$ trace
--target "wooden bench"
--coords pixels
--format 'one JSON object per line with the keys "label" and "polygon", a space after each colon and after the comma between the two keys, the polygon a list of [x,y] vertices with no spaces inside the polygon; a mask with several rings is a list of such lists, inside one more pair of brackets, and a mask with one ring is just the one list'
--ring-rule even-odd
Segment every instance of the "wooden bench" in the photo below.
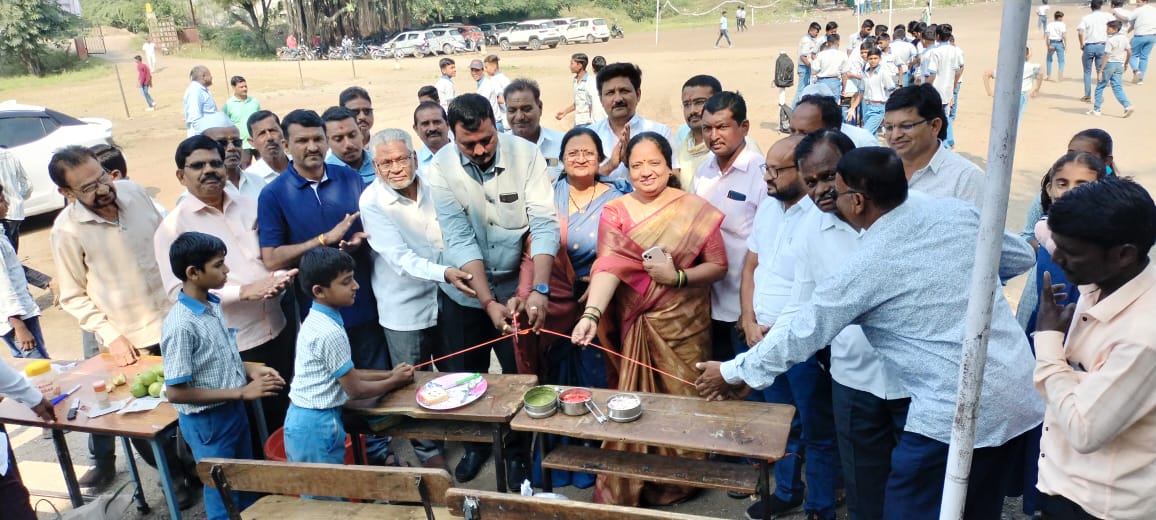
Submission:
{"label": "wooden bench", "polygon": [[[360,466],[205,458],[197,465],[198,474],[206,486],[234,491],[246,491],[269,494],[244,511],[244,518],[252,520],[265,518],[278,520],[315,518],[319,520],[350,519],[421,519],[432,520],[449,517],[444,508],[440,507],[435,511],[434,506],[444,506],[444,497],[452,482],[450,475],[443,469]],[[391,504],[357,503],[301,499],[284,495],[305,495],[386,501]],[[231,519],[238,520],[242,518],[229,493],[221,493]]]}
{"label": "wooden bench", "polygon": [[689,484],[702,488],[714,488],[751,494],[756,492],[759,475],[759,469],[752,465],[726,462],[676,458],[661,455],[611,450],[604,450],[599,448],[562,444],[554,447],[543,459],[542,466],[549,468],[636,478],[653,482],[683,485]]}
{"label": "wooden bench", "polygon": [[446,495],[447,506],[450,515],[476,520],[574,520],[717,520],[717,518],[675,513],[668,511],[589,503],[571,500],[533,497],[468,489],[450,488]]}

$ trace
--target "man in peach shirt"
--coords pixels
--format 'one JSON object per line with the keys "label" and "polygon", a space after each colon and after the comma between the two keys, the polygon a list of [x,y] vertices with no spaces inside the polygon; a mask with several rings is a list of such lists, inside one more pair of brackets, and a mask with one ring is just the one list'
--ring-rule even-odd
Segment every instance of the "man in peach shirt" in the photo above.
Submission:
{"label": "man in peach shirt", "polygon": [[1056,247],[1052,257],[1073,284],[1080,285],[1080,302],[1062,307],[1054,303],[1065,296],[1063,285],[1052,286],[1046,273],[1035,340],[1037,364],[1033,377],[1047,405],[1041,444],[1038,485],[1044,517],[1058,520],[1104,518],[1119,520],[1156,518],[1156,393],[1156,269],[1147,258],[1156,238],[1156,205],[1143,187],[1131,181],[1113,177],[1078,187],[1053,203],[1048,220]]}
{"label": "man in peach shirt", "polygon": [[[291,281],[297,269],[270,274],[261,260],[256,228],[257,201],[226,188],[228,180],[222,148],[216,141],[205,136],[186,138],[177,148],[176,176],[190,193],[168,215],[156,230],[153,241],[156,260],[167,295],[175,301],[182,282],[172,273],[168,247],[183,232],[196,231],[218,236],[227,246],[225,262],[229,270],[226,285],[213,293],[220,298],[225,319],[230,328],[237,330],[236,341],[243,361],[265,363],[289,379],[293,375],[295,327],[288,327],[280,303],[281,294]],[[287,393],[262,400],[266,422],[270,430],[281,428],[288,405]]]}

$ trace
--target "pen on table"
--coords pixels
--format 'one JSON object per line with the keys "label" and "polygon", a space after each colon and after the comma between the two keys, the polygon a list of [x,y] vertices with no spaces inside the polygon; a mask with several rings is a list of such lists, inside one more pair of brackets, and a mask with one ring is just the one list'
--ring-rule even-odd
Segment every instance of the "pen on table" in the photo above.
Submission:
{"label": "pen on table", "polygon": [[50,401],[50,404],[54,406],[58,404],[80,389],[81,385],[78,384],[66,392],[58,396]]}

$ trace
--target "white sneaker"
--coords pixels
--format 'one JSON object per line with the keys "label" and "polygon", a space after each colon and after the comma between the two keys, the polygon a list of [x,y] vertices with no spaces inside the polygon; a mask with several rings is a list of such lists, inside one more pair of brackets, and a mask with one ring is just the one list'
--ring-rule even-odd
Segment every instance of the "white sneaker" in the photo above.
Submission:
{"label": "white sneaker", "polygon": [[1093,110],[1089,110],[1086,114],[1099,117],[1103,114],[1099,111],[1094,109]]}
{"label": "white sneaker", "polygon": [[1134,113],[1135,109],[1134,110],[1134,106],[1129,106],[1124,109],[1124,113],[1123,118],[1127,118]]}
{"label": "white sneaker", "polygon": [[150,112],[155,110],[155,107],[147,107],[146,110]]}

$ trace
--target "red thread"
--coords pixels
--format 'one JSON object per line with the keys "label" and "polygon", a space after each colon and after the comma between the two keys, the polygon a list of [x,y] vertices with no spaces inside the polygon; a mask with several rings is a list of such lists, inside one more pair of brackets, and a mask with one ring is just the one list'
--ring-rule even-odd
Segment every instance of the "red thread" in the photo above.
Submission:
{"label": "red thread", "polygon": [[[686,380],[655,367],[641,362],[617,352],[597,344],[591,343],[586,346],[594,347],[619,357],[623,359],[654,371],[690,386],[695,386],[694,383]],[[539,331],[567,339],[571,339],[571,336],[546,329],[542,329]]]}
{"label": "red thread", "polygon": [[481,343],[438,358],[434,359],[414,365],[414,368],[417,369],[434,363],[443,360],[480,348],[503,340],[517,335],[519,333],[515,332],[501,336],[492,340]]}

